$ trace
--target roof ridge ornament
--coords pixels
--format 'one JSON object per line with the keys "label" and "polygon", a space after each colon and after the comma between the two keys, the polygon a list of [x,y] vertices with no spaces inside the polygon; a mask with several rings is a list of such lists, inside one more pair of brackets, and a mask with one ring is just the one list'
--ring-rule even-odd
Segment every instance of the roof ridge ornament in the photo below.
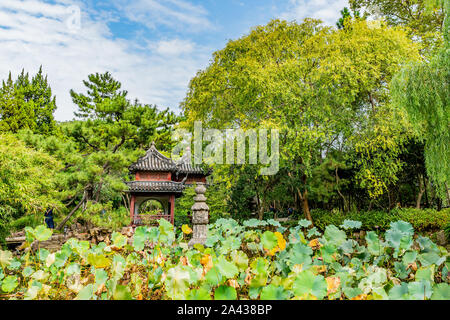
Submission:
{"label": "roof ridge ornament", "polygon": [[190,146],[187,146],[184,153],[183,152],[183,156],[177,161],[176,162],[177,167],[178,167],[184,164],[188,165],[192,165],[191,156],[191,150]]}

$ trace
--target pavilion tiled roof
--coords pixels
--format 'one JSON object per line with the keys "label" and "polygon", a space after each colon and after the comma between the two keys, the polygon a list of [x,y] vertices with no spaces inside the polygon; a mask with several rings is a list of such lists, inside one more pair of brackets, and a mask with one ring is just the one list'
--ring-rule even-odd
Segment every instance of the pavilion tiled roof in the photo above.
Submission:
{"label": "pavilion tiled roof", "polygon": [[182,174],[205,174],[204,170],[199,166],[193,166],[190,162],[190,150],[178,163],[160,153],[156,148],[154,143],[152,143],[151,147],[144,156],[139,159],[136,163],[132,164],[129,168],[131,172],[140,171],[165,172],[172,172]]}
{"label": "pavilion tiled roof", "polygon": [[157,150],[153,142],[151,146],[147,152],[145,156],[141,157],[138,161],[130,166],[130,171],[172,171],[176,170],[176,166],[174,162],[170,159],[166,157]]}
{"label": "pavilion tiled roof", "polygon": [[133,181],[125,183],[129,186],[129,192],[179,192],[181,193],[184,189],[184,184],[180,182],[168,181]]}

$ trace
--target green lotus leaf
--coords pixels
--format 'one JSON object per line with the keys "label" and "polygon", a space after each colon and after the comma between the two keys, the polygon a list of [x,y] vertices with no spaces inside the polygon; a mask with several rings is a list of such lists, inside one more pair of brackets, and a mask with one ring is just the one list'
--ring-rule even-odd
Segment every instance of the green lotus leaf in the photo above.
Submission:
{"label": "green lotus leaf", "polygon": [[211,296],[209,291],[207,289],[203,288],[198,288],[200,289],[193,289],[188,292],[186,299],[189,300],[211,300]]}
{"label": "green lotus leaf", "polygon": [[267,260],[261,257],[256,258],[251,264],[252,272],[256,274],[261,274],[265,275],[268,273],[269,263]]}
{"label": "green lotus leaf", "polygon": [[336,226],[332,225],[328,225],[325,230],[324,234],[324,238],[329,242],[334,244],[334,245],[338,247],[343,244],[346,239],[346,236],[345,232],[337,228]]}
{"label": "green lotus leaf", "polygon": [[111,272],[112,278],[119,279],[123,277],[126,267],[126,260],[121,255],[115,254],[113,258],[112,264],[111,267]]}
{"label": "green lotus leaf", "polygon": [[307,270],[299,273],[296,278],[293,284],[293,291],[296,296],[314,295],[318,300],[323,299],[327,293],[327,283],[322,275],[314,275],[312,271]]}
{"label": "green lotus leaf", "polygon": [[374,300],[388,300],[389,298],[384,288],[379,287],[377,288],[373,288],[372,291],[372,296]]}
{"label": "green lotus leaf", "polygon": [[54,265],[59,268],[62,268],[65,264],[68,258],[68,256],[63,252],[57,252],[55,255]]}
{"label": "green lotus leaf", "polygon": [[265,231],[267,232],[264,232],[261,238],[261,242],[264,248],[264,249],[271,250],[277,246],[278,242],[278,240],[276,236],[273,232],[269,231]]}
{"label": "green lotus leaf", "polygon": [[307,236],[309,239],[315,236],[319,236],[321,235],[318,231],[316,227],[312,227],[314,228],[309,229],[307,235]]}
{"label": "green lotus leaf", "polygon": [[205,243],[205,246],[209,247],[213,247],[219,240],[219,237],[216,235],[209,235]]}
{"label": "green lotus leaf", "polygon": [[239,249],[241,245],[241,239],[239,238],[233,237],[229,237],[222,242],[222,246],[219,248],[220,254],[226,254],[231,251]]}
{"label": "green lotus leaf", "polygon": [[298,222],[298,226],[305,228],[309,228],[307,227],[311,226],[312,222],[308,220],[304,219],[303,219]]}
{"label": "green lotus leaf", "polygon": [[133,246],[136,252],[137,251],[141,251],[144,249],[146,241],[149,240],[149,233],[146,227],[140,226],[138,227],[137,227],[133,236]]}
{"label": "green lotus leaf", "polygon": [[250,287],[249,290],[249,298],[254,300],[258,299],[258,297],[260,294],[263,288],[261,287]]}
{"label": "green lotus leaf", "polygon": [[88,284],[79,291],[75,299],[76,300],[91,300],[93,296],[93,284]]}
{"label": "green lotus leaf", "polygon": [[264,287],[262,290],[260,297],[261,300],[286,300],[289,296],[286,290],[281,286],[276,286],[272,284],[268,284],[270,285]]}
{"label": "green lotus leaf", "polygon": [[189,287],[189,282],[190,274],[187,267],[179,265],[175,267],[168,270],[166,278],[164,282],[166,287],[167,293],[170,298],[174,300],[183,300]]}
{"label": "green lotus leaf", "polygon": [[248,266],[248,264],[249,260],[247,256],[244,252],[235,250],[235,251],[232,252],[231,255],[232,260],[237,267],[238,267],[240,271],[244,271]]}
{"label": "green lotus leaf", "polygon": [[379,256],[383,252],[379,237],[378,236],[375,232],[371,231],[370,231],[366,233],[365,239],[367,244],[367,248],[370,254],[375,256]]}
{"label": "green lotus leaf", "polygon": [[267,284],[268,276],[267,274],[259,273],[261,274],[257,274],[253,277],[252,278],[250,282],[250,288],[262,287],[266,285]]}
{"label": "green lotus leaf", "polygon": [[36,270],[38,271],[34,272],[32,276],[30,277],[38,281],[42,281],[48,278],[49,277],[49,273],[47,273],[42,270]]}
{"label": "green lotus leaf", "polygon": [[99,255],[89,254],[87,259],[88,263],[95,267],[96,268],[105,268],[111,265],[111,260],[104,255]]}
{"label": "green lotus leaf", "polygon": [[197,250],[202,253],[204,252],[205,248],[202,244],[196,243],[198,244],[194,244],[193,248]]}
{"label": "green lotus leaf", "polygon": [[26,278],[30,277],[35,271],[32,267],[28,266],[24,268],[22,272],[22,275]]}
{"label": "green lotus leaf", "polygon": [[446,283],[439,283],[433,287],[433,293],[431,296],[431,300],[450,300],[450,285]]}
{"label": "green lotus leaf", "polygon": [[405,300],[409,299],[409,295],[408,284],[406,283],[401,283],[400,285],[396,285],[392,288],[390,290],[388,296],[390,300]]}
{"label": "green lotus leaf", "polygon": [[409,251],[405,252],[402,259],[403,263],[407,265],[412,263],[415,262],[415,261],[417,257],[417,251]]}
{"label": "green lotus leaf", "polygon": [[426,267],[420,267],[417,271],[415,275],[415,279],[416,281],[425,280],[429,281],[434,282],[435,265],[430,265]]}
{"label": "green lotus leaf", "polygon": [[399,221],[395,222],[391,222],[390,227],[390,228],[398,231],[405,235],[413,236],[414,234],[414,230],[411,224],[407,222],[403,221]]}
{"label": "green lotus leaf", "polygon": [[356,241],[349,239],[350,240],[346,240],[339,248],[345,254],[349,254],[354,252],[354,245],[357,244]]}
{"label": "green lotus leaf", "polygon": [[114,246],[120,248],[124,247],[127,243],[127,237],[118,232],[114,232],[111,236],[111,240],[112,240]]}
{"label": "green lotus leaf", "polygon": [[422,280],[423,281],[417,282],[419,281],[408,283],[408,288],[409,294],[411,299],[416,300],[425,300],[430,298],[432,294],[432,288],[430,283],[431,282]]}
{"label": "green lotus leaf", "polygon": [[341,226],[342,228],[346,230],[351,229],[359,229],[362,225],[363,224],[359,221],[349,220],[346,219]]}
{"label": "green lotus leaf", "polygon": [[10,262],[11,262],[13,256],[11,252],[7,251],[4,251],[0,250],[0,264],[2,268],[4,268],[8,267]]}
{"label": "green lotus leaf", "polygon": [[217,287],[214,293],[214,299],[217,300],[236,300],[237,298],[237,293],[235,288],[228,286],[222,286],[224,285]]}
{"label": "green lotus leaf", "polygon": [[444,261],[442,261],[441,257],[436,252],[432,251],[430,252],[426,252],[418,255],[418,259],[422,266],[425,267],[435,264],[439,266],[440,264],[445,261],[445,257],[444,256]]}
{"label": "green lotus leaf", "polygon": [[273,219],[269,219],[268,221],[267,219],[267,223],[272,226],[277,227],[281,227],[281,226],[280,222]]}
{"label": "green lotus leaf", "polygon": [[410,249],[413,243],[413,237],[409,235],[407,236],[403,236],[401,239],[399,249],[404,250],[406,250],[405,251]]}
{"label": "green lotus leaf", "polygon": [[371,272],[367,278],[368,279],[371,281],[373,287],[380,286],[386,283],[387,281],[387,270],[383,268],[381,268],[375,267],[372,272]]}
{"label": "green lotus leaf", "polygon": [[385,238],[390,247],[391,247],[397,250],[400,248],[400,244],[402,239],[404,235],[402,232],[396,229],[388,229],[385,234]]}
{"label": "green lotus leaf", "polygon": [[103,269],[95,269],[94,273],[95,277],[94,289],[96,292],[98,288],[103,284],[105,284],[108,279],[108,275],[106,271]]}
{"label": "green lotus leaf", "polygon": [[15,258],[11,261],[10,260],[9,266],[7,268],[10,270],[15,270],[13,271],[18,270],[21,266],[21,262]]}
{"label": "green lotus leaf", "polygon": [[290,253],[299,253],[307,255],[309,255],[309,256],[313,254],[313,250],[309,246],[302,243],[297,243],[293,245],[290,250]]}
{"label": "green lotus leaf", "polygon": [[33,234],[36,240],[41,241],[46,241],[50,239],[53,233],[53,230],[48,228],[44,225],[39,225],[34,229]]}
{"label": "green lotus leaf", "polygon": [[303,266],[305,269],[310,267],[312,264],[312,258],[310,255],[295,251],[294,252],[290,251],[291,253],[288,259],[289,264],[291,267],[297,265],[303,265]]}
{"label": "green lotus leaf", "polygon": [[205,281],[213,286],[216,286],[224,282],[225,279],[219,271],[217,267],[213,267],[206,273],[205,277]]}
{"label": "green lotus leaf", "polygon": [[243,225],[246,227],[254,228],[256,227],[263,226],[267,225],[267,222],[261,220],[255,219],[250,219],[245,221],[244,220]]}
{"label": "green lotus leaf", "polygon": [[43,248],[42,248],[40,249],[39,249],[37,254],[39,258],[39,260],[43,262],[45,261],[47,257],[50,253],[47,249]]}
{"label": "green lotus leaf", "polygon": [[426,252],[430,252],[432,251],[439,252],[439,250],[438,246],[434,243],[427,237],[419,236],[417,240],[418,243],[421,249],[422,250]]}
{"label": "green lotus leaf", "polygon": [[335,246],[331,244],[327,244],[320,248],[320,251],[324,262],[329,263],[331,263],[336,260],[337,254],[337,250]]}
{"label": "green lotus leaf", "polygon": [[409,272],[407,269],[407,265],[401,262],[394,262],[394,269],[396,273],[396,277],[397,277],[400,279],[405,279],[408,277],[409,273]]}
{"label": "green lotus leaf", "polygon": [[2,291],[9,293],[13,292],[18,285],[17,277],[15,276],[8,276],[4,279],[3,279],[1,287]]}
{"label": "green lotus leaf", "polygon": [[81,273],[81,269],[79,264],[75,262],[69,264],[66,269],[66,274],[70,276],[70,275],[75,274],[79,274]]}
{"label": "green lotus leaf", "polygon": [[117,285],[114,291],[113,295],[113,299],[116,300],[132,300],[132,296],[130,290],[127,286],[119,285]]}
{"label": "green lotus leaf", "polygon": [[25,293],[24,300],[31,300],[35,299],[38,295],[38,294],[41,289],[40,287],[36,286],[32,285],[34,286],[29,287],[27,291]]}
{"label": "green lotus leaf", "polygon": [[221,256],[216,264],[216,266],[221,274],[225,277],[228,278],[234,278],[237,274],[239,271],[237,266],[233,263],[226,260],[225,257]]}
{"label": "green lotus leaf", "polygon": [[351,299],[357,296],[362,294],[363,292],[360,288],[344,287],[343,290],[345,296],[349,299]]}

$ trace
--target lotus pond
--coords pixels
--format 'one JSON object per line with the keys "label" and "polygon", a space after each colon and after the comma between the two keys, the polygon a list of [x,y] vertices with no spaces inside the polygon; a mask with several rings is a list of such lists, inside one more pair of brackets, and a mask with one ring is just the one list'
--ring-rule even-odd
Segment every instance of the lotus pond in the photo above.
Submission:
{"label": "lotus pond", "polygon": [[[219,300],[236,299],[243,300],[310,299],[397,300],[450,299],[449,271],[450,265],[447,249],[438,246],[428,238],[414,235],[414,230],[409,223],[401,221],[391,223],[390,228],[382,236],[372,231],[366,233],[364,239],[353,239],[353,232],[361,227],[361,222],[346,220],[340,227],[328,225],[323,233],[311,227],[308,220],[300,220],[297,226],[287,229],[274,220],[261,221],[252,219],[241,224],[231,219],[220,219],[210,226],[209,236],[205,246],[197,245],[190,250],[187,245],[191,231],[187,225],[177,230],[165,220],[160,220],[158,227],[138,227],[131,239],[117,232],[112,234],[110,246],[105,243],[95,244],[70,238],[56,253],[41,249],[17,254],[7,251],[0,251],[0,299],[78,299],[87,300],[134,299],[138,300],[155,299]],[[52,231],[41,225],[36,228],[26,228],[26,245],[30,246],[34,240],[45,241],[52,235]]]}

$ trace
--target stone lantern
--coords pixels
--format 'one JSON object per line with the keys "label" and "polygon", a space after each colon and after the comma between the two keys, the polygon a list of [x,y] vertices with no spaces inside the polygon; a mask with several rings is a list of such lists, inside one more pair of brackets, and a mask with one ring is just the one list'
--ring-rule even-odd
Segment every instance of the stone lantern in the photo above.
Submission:
{"label": "stone lantern", "polygon": [[204,183],[200,183],[195,189],[196,195],[194,198],[195,204],[191,207],[192,213],[193,233],[193,237],[189,243],[189,247],[192,248],[196,244],[200,244],[204,245],[207,239],[208,226],[209,218],[209,208],[206,202],[205,191],[206,193],[206,188]]}

